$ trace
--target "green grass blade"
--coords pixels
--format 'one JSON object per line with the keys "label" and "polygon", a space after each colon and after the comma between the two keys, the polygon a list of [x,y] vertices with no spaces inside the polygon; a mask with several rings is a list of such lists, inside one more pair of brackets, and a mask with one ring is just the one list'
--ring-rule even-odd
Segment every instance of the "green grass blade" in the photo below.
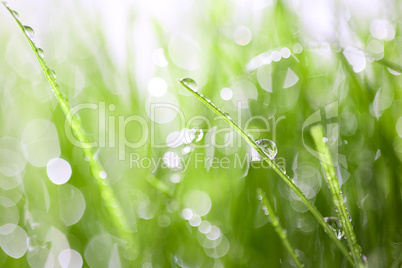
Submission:
{"label": "green grass blade", "polygon": [[357,242],[356,236],[353,229],[348,212],[345,205],[343,195],[340,189],[338,179],[333,164],[328,145],[324,140],[324,132],[321,126],[315,126],[311,128],[311,133],[316,146],[319,153],[320,161],[325,173],[330,190],[332,195],[333,201],[337,209],[339,215],[339,219],[345,234],[347,241],[349,247],[356,267],[364,267],[361,257],[361,248]]}
{"label": "green grass blade", "polygon": [[270,158],[265,151],[260,148],[256,143],[252,137],[248,134],[236,123],[231,119],[230,115],[223,112],[201,94],[196,91],[190,84],[193,80],[188,78],[180,79],[179,82],[188,90],[200,101],[207,107],[219,116],[231,126],[235,131],[241,135],[246,142],[256,150],[269,165],[299,197],[306,206],[324,229],[328,235],[337,246],[345,257],[346,257],[351,264],[354,263],[347,249],[337,238],[335,234],[326,222],[321,214],[315,206],[303,193],[296,185],[288,175],[274,162]]}
{"label": "green grass blade", "polygon": [[297,254],[291,245],[287,237],[287,235],[281,225],[278,217],[277,217],[273,208],[266,197],[264,193],[261,189],[257,189],[257,194],[258,198],[266,208],[265,215],[267,211],[268,212],[267,216],[271,219],[271,223],[275,229],[275,230],[282,241],[286,249],[292,258],[297,267],[304,267],[303,263],[300,261]]}
{"label": "green grass blade", "polygon": [[113,224],[118,231],[121,239],[127,242],[127,250],[133,255],[137,255],[137,243],[135,243],[132,233],[128,232],[128,223],[121,207],[116,198],[113,190],[106,179],[106,174],[98,160],[94,157],[95,152],[90,145],[90,140],[84,133],[79,116],[74,114],[65,95],[61,92],[60,87],[57,81],[56,76],[53,70],[49,68],[43,57],[43,51],[37,47],[28,34],[33,34],[32,28],[23,25],[18,18],[15,11],[10,8],[4,1],[4,5],[13,17],[24,35],[35,55],[53,91],[73,133],[79,142],[86,158],[88,159],[91,173],[95,179],[97,185],[101,196],[106,207],[110,218]]}

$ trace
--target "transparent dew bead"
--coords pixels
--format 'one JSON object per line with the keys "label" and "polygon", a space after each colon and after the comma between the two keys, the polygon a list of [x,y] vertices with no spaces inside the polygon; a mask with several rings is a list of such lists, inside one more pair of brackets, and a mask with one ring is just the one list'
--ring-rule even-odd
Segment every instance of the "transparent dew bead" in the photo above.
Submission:
{"label": "transparent dew bead", "polygon": [[324,220],[334,232],[338,240],[340,240],[344,237],[344,233],[342,229],[342,226],[337,217],[325,217]]}
{"label": "transparent dew bead", "polygon": [[32,41],[34,40],[34,30],[29,26],[23,26],[23,28],[28,38]]}
{"label": "transparent dew bead", "polygon": [[56,80],[56,75],[55,71],[49,68],[47,70],[47,74],[49,75],[51,79]]}
{"label": "transparent dew bead", "polygon": [[198,91],[198,87],[196,83],[193,79],[189,78],[182,78],[184,79],[180,79],[179,82],[191,89],[192,91],[196,92]]}
{"label": "transparent dew bead", "polygon": [[41,48],[37,48],[37,52],[39,56],[43,59],[44,59],[44,52]]}
{"label": "transparent dew bead", "polygon": [[207,97],[203,98],[209,103],[211,103],[211,100]]}
{"label": "transparent dew bead", "polygon": [[276,144],[272,141],[268,139],[263,139],[256,141],[256,143],[267,155],[272,161],[276,156],[278,152],[278,150]]}
{"label": "transparent dew bead", "polygon": [[19,12],[17,12],[14,10],[10,10],[10,11],[15,18],[19,19],[20,17],[18,13]]}
{"label": "transparent dew bead", "polygon": [[224,113],[224,114],[228,119],[232,119],[231,115],[228,113]]}

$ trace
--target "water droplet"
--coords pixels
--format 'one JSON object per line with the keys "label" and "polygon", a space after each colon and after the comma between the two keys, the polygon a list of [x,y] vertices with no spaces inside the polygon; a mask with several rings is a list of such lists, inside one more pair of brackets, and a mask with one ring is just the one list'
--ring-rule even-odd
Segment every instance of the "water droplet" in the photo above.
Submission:
{"label": "water droplet", "polygon": [[61,93],[61,96],[67,103],[68,101],[69,100],[67,95],[65,93]]}
{"label": "water droplet", "polygon": [[203,98],[209,103],[212,101],[207,97]]}
{"label": "water droplet", "polygon": [[322,141],[325,143],[329,142],[328,141],[328,139],[329,138],[326,137],[322,138]]}
{"label": "water droplet", "polygon": [[19,19],[20,18],[18,12],[17,12],[14,10],[10,10],[11,14],[16,18]]}
{"label": "water droplet", "polygon": [[48,67],[47,72],[51,79],[52,78],[54,80],[56,80],[56,75],[55,71],[49,68]]}
{"label": "water droplet", "polygon": [[272,160],[276,157],[278,151],[277,148],[276,144],[272,141],[268,139],[263,139],[256,141],[256,144],[266,153],[268,157]]}
{"label": "water droplet", "polygon": [[360,255],[364,263],[365,262],[366,264],[367,260],[367,257],[363,254]]}
{"label": "water droplet", "polygon": [[193,91],[196,92],[198,91],[198,87],[196,83],[193,79],[189,78],[182,78],[184,79],[180,79],[179,82],[180,82],[189,88]]}
{"label": "water droplet", "polygon": [[105,179],[107,177],[107,173],[105,171],[101,171],[99,174],[99,176],[100,178]]}
{"label": "water droplet", "polygon": [[362,250],[360,246],[361,245],[355,244],[353,248],[354,248],[354,252],[359,255],[360,255]]}
{"label": "water droplet", "polygon": [[34,38],[34,30],[29,26],[23,26],[25,32],[28,38],[33,42]]}
{"label": "water droplet", "polygon": [[227,118],[231,120],[232,118],[230,114],[228,113],[224,113],[224,114]]}
{"label": "water droplet", "polygon": [[279,168],[285,175],[286,173],[286,168],[282,166],[279,166]]}
{"label": "water droplet", "polygon": [[37,48],[37,52],[39,56],[43,59],[44,57],[44,52],[41,48]]}
{"label": "water droplet", "polygon": [[344,233],[342,229],[342,226],[337,217],[325,217],[324,220],[328,223],[329,227],[333,230],[338,240],[342,239],[344,237]]}

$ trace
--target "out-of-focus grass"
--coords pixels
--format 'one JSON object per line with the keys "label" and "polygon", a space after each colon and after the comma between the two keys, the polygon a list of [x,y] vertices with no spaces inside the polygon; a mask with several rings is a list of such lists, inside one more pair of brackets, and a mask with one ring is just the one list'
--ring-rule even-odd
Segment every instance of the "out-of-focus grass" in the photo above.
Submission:
{"label": "out-of-focus grass", "polygon": [[[355,47],[395,63],[399,63],[401,50],[397,2],[393,8],[379,8],[386,16],[374,11],[368,13],[363,4],[356,7],[341,2],[331,11],[337,31],[320,38],[305,27],[306,7],[275,2],[257,10],[232,2],[195,1],[192,5],[169,17],[152,12],[159,8],[124,3],[104,12],[89,6],[72,5],[61,2],[32,9],[31,3],[12,2],[22,21],[36,30],[35,42],[44,49],[47,63],[54,68],[71,105],[105,102],[107,119],[137,115],[147,120],[148,129],[135,122],[128,124],[125,130],[128,141],[137,141],[146,133],[151,133],[158,144],[166,143],[167,134],[181,129],[178,118],[166,124],[153,123],[146,112],[151,101],[175,100],[186,118],[197,115],[205,116],[212,121],[211,127],[201,121],[192,123],[205,131],[203,139],[195,144],[208,144],[206,133],[216,125],[218,130],[228,127],[188,94],[176,81],[179,77],[193,77],[200,84],[200,92],[209,97],[244,127],[248,117],[262,116],[277,124],[270,123],[270,132],[254,134],[256,139],[267,138],[275,141],[279,150],[277,160],[284,158],[287,172],[325,216],[336,216],[319,162],[305,147],[315,148],[307,127],[303,129],[304,122],[317,111],[325,117],[329,110],[328,106],[337,108],[333,119],[321,120],[320,124],[339,123],[339,137],[328,137],[339,164],[337,168],[342,190],[357,238],[369,267],[398,267],[402,250],[400,221],[401,199],[402,124],[401,77],[366,55],[364,70],[357,73],[337,48],[338,40],[343,48]],[[256,188],[262,188],[272,199],[274,208],[293,246],[306,267],[338,267],[349,265],[304,206],[272,170],[252,166],[247,169],[232,166],[236,154],[242,157],[250,149],[243,141],[239,148],[215,148],[214,157],[231,159],[230,168],[206,168],[200,163],[195,167],[197,153],[205,153],[208,149],[198,148],[183,157],[191,162],[185,172],[162,168],[129,166],[130,153],[157,159],[170,150],[180,154],[183,147],[154,149],[149,140],[144,147],[126,150],[126,161],[120,161],[118,148],[109,146],[99,149],[98,156],[122,205],[134,235],[141,241],[142,252],[134,262],[136,266],[237,267],[289,267],[291,260],[255,198]],[[1,224],[14,221],[16,208],[19,216],[16,223],[24,229],[29,239],[30,247],[23,257],[15,260],[0,249],[0,267],[25,267],[33,263],[41,267],[34,256],[52,256],[57,264],[61,249],[72,248],[81,255],[85,266],[97,267],[127,265],[121,242],[98,193],[81,149],[72,146],[65,134],[64,117],[27,45],[5,10],[1,8],[0,55],[1,106],[0,119],[0,136],[22,140],[29,121],[41,118],[56,125],[62,158],[70,163],[73,173],[68,183],[80,191],[85,199],[85,212],[77,223],[66,227],[64,210],[71,206],[63,206],[64,185],[55,185],[49,179],[45,167],[33,166],[30,157],[21,174],[22,183],[11,189],[3,189],[4,181],[10,179],[1,173],[0,196],[17,202],[15,206],[1,207],[3,215]],[[201,218],[219,228],[221,235],[215,244],[183,218],[182,210],[209,198],[212,206]],[[220,98],[220,90],[225,87],[236,89],[236,81],[246,80],[256,87],[258,97],[248,101],[249,108],[239,110],[233,103]],[[292,55],[248,72],[246,65],[254,57],[267,51],[280,51],[284,46],[290,49]],[[87,109],[79,111],[86,134],[93,140],[99,141],[98,125],[99,111]],[[373,37],[370,27],[375,19],[389,20],[396,36],[389,41]],[[147,91],[147,82],[153,75],[167,80],[168,90],[163,98],[152,98]],[[252,33],[251,42],[243,47],[235,43],[232,35],[238,26],[247,26]],[[164,68],[154,64],[151,53],[158,48],[163,48],[168,64]],[[299,79],[294,85],[284,88],[290,69]],[[166,195],[151,184],[163,182],[172,196]],[[262,120],[253,120],[248,129],[265,129]],[[219,145],[225,141],[224,135],[216,134]],[[143,10],[151,10],[152,19],[144,16]],[[181,180],[174,184],[171,179],[175,173]],[[196,68],[185,69],[194,62],[199,64]],[[38,151],[52,150],[43,145]],[[321,29],[320,25],[312,25],[311,29]],[[109,104],[115,104],[115,110],[107,108]],[[191,38],[185,47],[179,45]],[[314,6],[307,6],[315,15]],[[167,14],[172,8],[164,6]],[[297,43],[303,47],[300,54]]]}

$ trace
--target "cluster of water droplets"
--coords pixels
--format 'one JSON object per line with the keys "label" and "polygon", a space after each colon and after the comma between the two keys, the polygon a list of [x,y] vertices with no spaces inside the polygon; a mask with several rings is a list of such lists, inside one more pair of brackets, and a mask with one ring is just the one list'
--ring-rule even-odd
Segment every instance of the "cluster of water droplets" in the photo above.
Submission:
{"label": "cluster of water droplets", "polygon": [[[189,78],[179,79],[179,82],[186,86],[186,87],[194,92],[197,96],[201,97],[201,99],[205,101],[211,106],[220,112],[222,116],[226,118],[239,129],[241,129],[232,119],[231,115],[229,113],[223,112],[208,98],[203,96],[202,94],[198,92],[198,88],[197,84],[193,79]],[[278,152],[277,146],[272,140],[266,139],[261,139],[256,141],[256,143],[269,158],[269,159],[274,160]],[[261,157],[256,150],[252,147],[251,160],[254,161],[261,161]],[[254,140],[252,136],[246,133],[247,136],[252,140]],[[287,172],[285,170],[281,169],[283,172]]]}
{"label": "cluster of water droplets", "polygon": [[327,223],[331,230],[333,230],[338,240],[342,239],[344,237],[344,233],[342,227],[342,225],[337,217],[325,217],[324,220]]}
{"label": "cluster of water droplets", "polygon": [[[17,22],[23,30],[25,35],[33,46],[36,54],[38,55],[39,59],[43,65],[46,69],[46,73],[50,78],[52,81],[53,86],[57,88],[56,92],[57,98],[62,98],[65,102],[69,102],[67,96],[59,91],[60,86],[59,85],[56,79],[56,75],[55,71],[48,67],[44,59],[45,58],[45,54],[42,48],[38,47],[35,43],[34,41],[35,37],[35,33],[32,27],[31,27],[27,25],[23,25],[19,19],[19,14],[8,6],[7,3],[3,2],[3,3]],[[78,115],[76,115],[74,119],[74,120],[78,121]],[[52,88],[54,91],[53,87]]]}

